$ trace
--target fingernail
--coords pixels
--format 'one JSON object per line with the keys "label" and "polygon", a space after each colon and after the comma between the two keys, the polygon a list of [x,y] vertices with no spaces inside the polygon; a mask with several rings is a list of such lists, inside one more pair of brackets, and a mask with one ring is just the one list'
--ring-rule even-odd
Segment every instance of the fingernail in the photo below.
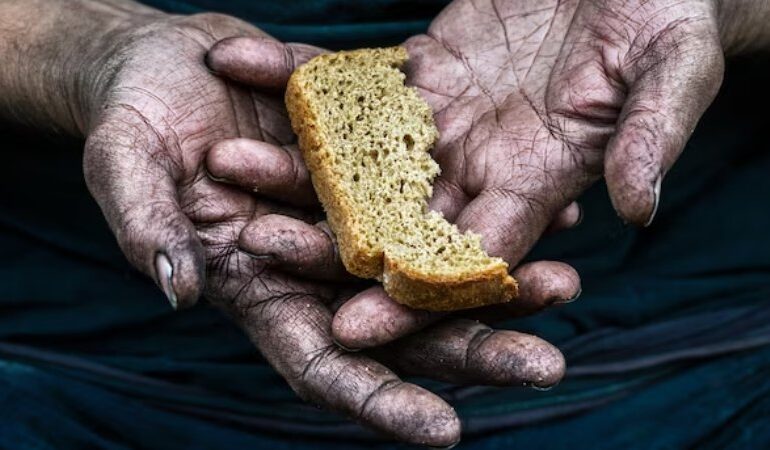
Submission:
{"label": "fingernail", "polygon": [[578,203],[579,212],[579,216],[573,227],[575,227],[581,224],[583,220],[584,216],[584,214],[583,207],[579,204]]}
{"label": "fingernail", "polygon": [[226,178],[224,178],[216,177],[210,173],[207,169],[203,169],[207,177],[211,180],[215,182],[226,184],[235,184],[234,182]]}
{"label": "fingernail", "polygon": [[351,348],[345,346],[335,339],[333,339],[333,341],[335,344],[335,345],[344,350],[348,352],[357,352],[361,351],[361,349]]}
{"label": "fingernail", "polygon": [[544,392],[552,390],[556,385],[544,386],[539,386],[533,383],[527,382],[526,382],[522,384],[525,387],[530,388],[534,390]]}
{"label": "fingernail", "polygon": [[156,277],[163,291],[171,305],[176,310],[177,308],[177,297],[173,288],[173,267],[168,257],[163,252],[157,252],[155,260],[155,265]]}
{"label": "fingernail", "polygon": [[248,256],[253,259],[262,261],[271,262],[277,260],[277,259],[276,255],[271,253],[263,254],[257,254],[250,252],[246,250],[240,249],[240,251]]}
{"label": "fingernail", "polygon": [[457,446],[460,442],[460,440],[459,440],[454,443],[447,446],[441,447],[432,446],[428,446],[429,449],[445,450],[449,450]]}
{"label": "fingernail", "polygon": [[653,209],[648,219],[644,225],[646,227],[650,226],[657,212],[659,204],[662,179],[662,175],[659,175],[656,180],[654,184],[653,191]]}
{"label": "fingernail", "polygon": [[567,299],[559,299],[555,301],[554,300],[554,304],[566,304],[571,303],[575,301],[579,298],[582,293],[582,287],[580,287],[578,291],[571,297]]}

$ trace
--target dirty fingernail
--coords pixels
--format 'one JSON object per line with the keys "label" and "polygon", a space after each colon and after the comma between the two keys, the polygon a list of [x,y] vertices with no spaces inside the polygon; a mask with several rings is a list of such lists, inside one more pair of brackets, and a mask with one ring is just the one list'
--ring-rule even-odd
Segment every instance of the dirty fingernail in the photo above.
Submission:
{"label": "dirty fingernail", "polygon": [[584,212],[583,207],[579,204],[578,203],[579,214],[578,218],[574,224],[573,227],[575,227],[581,224],[584,218]]}
{"label": "dirty fingernail", "polygon": [[554,302],[556,304],[566,304],[571,303],[575,301],[579,298],[582,293],[582,287],[578,289],[578,290],[573,296],[567,299],[559,299]]}
{"label": "dirty fingernail", "polygon": [[155,263],[156,278],[173,309],[177,309],[178,304],[176,294],[173,288],[173,267],[168,257],[164,253],[160,252],[156,254]]}
{"label": "dirty fingernail", "polygon": [[662,180],[662,175],[659,175],[656,180],[653,187],[653,209],[649,217],[644,226],[646,227],[650,226],[656,215],[658,208],[660,199],[660,195]]}
{"label": "dirty fingernail", "polygon": [[339,342],[335,339],[333,339],[333,341],[337,347],[338,347],[348,352],[358,352],[362,349],[350,348],[345,346]]}
{"label": "dirty fingernail", "polygon": [[460,442],[460,440],[457,441],[447,446],[442,447],[428,446],[427,448],[431,449],[442,450],[448,450],[452,449],[457,446]]}
{"label": "dirty fingernail", "polygon": [[556,385],[556,384],[551,385],[547,386],[541,386],[531,382],[527,382],[523,383],[524,388],[525,387],[530,388],[534,390],[544,392],[552,390]]}
{"label": "dirty fingernail", "polygon": [[262,254],[258,254],[250,252],[246,250],[240,249],[240,251],[248,256],[253,259],[268,262],[273,262],[277,260],[276,255],[271,253]]}
{"label": "dirty fingernail", "polygon": [[221,177],[217,177],[212,174],[207,170],[205,170],[205,173],[207,177],[211,180],[215,182],[226,184],[235,184],[235,182],[226,178]]}

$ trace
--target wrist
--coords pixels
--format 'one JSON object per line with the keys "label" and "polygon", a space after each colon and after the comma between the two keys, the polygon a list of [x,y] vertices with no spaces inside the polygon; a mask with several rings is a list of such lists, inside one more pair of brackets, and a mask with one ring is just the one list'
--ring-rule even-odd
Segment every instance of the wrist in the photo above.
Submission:
{"label": "wrist", "polygon": [[730,56],[760,50],[770,50],[770,2],[763,0],[714,0],[721,41],[726,55]]}
{"label": "wrist", "polygon": [[79,135],[86,136],[94,124],[94,120],[101,110],[107,93],[123,65],[125,59],[131,56],[126,49],[132,41],[142,34],[142,30],[153,28],[157,23],[162,22],[170,16],[164,13],[158,12],[158,14],[126,17],[117,19],[104,28],[100,42],[68,63],[64,61],[63,66],[70,65],[68,82],[70,87],[67,100],[68,108],[72,112],[73,120]]}
{"label": "wrist", "polygon": [[31,126],[83,137],[87,129],[88,116],[114,66],[113,57],[118,51],[119,44],[131,29],[154,18],[161,13],[132,2],[115,3],[110,0],[76,0],[69,2],[42,0],[28,0],[5,3],[0,8],[6,26],[0,28],[0,57],[6,63],[0,69],[0,90],[5,94],[0,100],[0,115]]}

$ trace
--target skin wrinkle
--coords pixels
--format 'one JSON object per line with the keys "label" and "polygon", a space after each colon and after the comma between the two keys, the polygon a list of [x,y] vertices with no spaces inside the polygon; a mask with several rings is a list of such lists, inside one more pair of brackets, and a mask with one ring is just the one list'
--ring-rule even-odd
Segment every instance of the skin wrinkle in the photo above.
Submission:
{"label": "skin wrinkle", "polygon": [[324,234],[327,248],[331,248],[331,252],[328,253],[328,267],[333,270],[335,269],[343,274],[348,274],[341,266],[341,257],[339,253],[339,250],[336,239],[327,222],[325,220],[315,224]]}
{"label": "skin wrinkle", "polygon": [[[549,34],[550,34],[559,11],[559,7],[562,5],[561,1],[557,0],[557,1],[552,14],[550,18],[547,22],[548,25],[544,35],[546,39],[542,39],[536,51],[535,51],[533,59],[537,59],[540,55],[541,52]],[[533,64],[530,64],[523,78],[525,80],[527,80],[532,70]]]}
{"label": "skin wrinkle", "polygon": [[[468,370],[469,368],[474,366],[471,362],[474,358],[474,356],[487,340],[493,336],[494,330],[487,327],[482,327],[477,330],[469,341],[469,343],[461,364],[464,370]],[[498,372],[494,370],[491,372]]]}
{"label": "skin wrinkle", "polygon": [[[624,220],[645,225],[657,202],[654,181],[672,165],[697,121],[718,90],[723,70],[717,23],[706,0],[604,0],[588,2],[565,2],[532,16],[528,2],[494,3],[490,0],[457,0],[438,16],[425,35],[411,38],[405,44],[412,58],[407,77],[439,113],[435,116],[441,138],[432,154],[443,170],[436,185],[453,184],[471,197],[460,202],[449,189],[436,189],[430,205],[457,205],[452,210],[459,227],[480,233],[486,250],[515,266],[541,235],[553,218],[604,173],[613,205]],[[351,334],[362,342],[382,342],[387,336],[377,330],[360,329]],[[432,321],[392,320],[405,326],[394,335],[399,337]],[[643,127],[633,126],[639,115],[645,119]],[[446,99],[454,95],[463,101]]]}
{"label": "skin wrinkle", "polygon": [[[152,161],[166,167],[167,173],[176,174],[173,178],[177,178],[181,172],[181,166],[177,163],[173,157],[169,157],[169,154],[174,155],[180,154],[180,150],[178,146],[175,147],[171,146],[173,150],[169,152],[165,150],[169,145],[169,141],[174,142],[174,140],[170,140],[163,132],[158,129],[154,123],[139,110],[132,105],[124,103],[120,103],[110,106],[110,108],[121,109],[129,113],[128,117],[121,118],[127,126],[132,117],[137,119],[155,136],[157,144],[143,149],[141,147],[138,149],[147,151],[149,156]],[[145,130],[137,130],[136,135],[143,135]]]}
{"label": "skin wrinkle", "polygon": [[[308,360],[304,363],[298,378],[300,384],[306,384],[318,378],[317,374],[311,374],[312,371],[317,370],[322,367],[327,363],[329,358],[340,352],[339,348],[332,343],[323,346],[314,352],[310,352],[308,355]],[[330,390],[334,385],[338,378],[334,377],[329,384]]]}
{"label": "skin wrinkle", "polygon": [[368,417],[371,413],[369,409],[372,402],[380,395],[388,391],[399,387],[403,385],[403,381],[396,379],[392,379],[388,380],[385,380],[367,395],[359,408],[355,417],[362,418]]}
{"label": "skin wrinkle", "polygon": [[273,144],[277,144],[280,142],[273,135],[267,132],[262,130],[260,115],[257,105],[258,105],[258,101],[256,98],[253,90],[248,90],[248,94],[251,100],[253,115],[255,122],[255,136],[248,136],[258,140],[262,140],[266,137],[270,138],[267,142]]}
{"label": "skin wrinkle", "polygon": [[[462,91],[462,102],[441,101],[442,144],[462,152],[436,150],[446,178],[466,192],[478,192],[465,211],[481,225],[483,235],[497,235],[512,259],[538,237],[551,215],[589,185],[593,175],[607,168],[636,167],[656,145],[659,173],[665,173],[721,82],[722,61],[719,36],[730,46],[705,1],[639,0],[580,2],[570,20],[553,20],[557,13],[535,12],[534,2],[488,4],[490,0],[458,0],[431,27],[438,42],[423,38],[412,79],[418,78],[430,102],[430,90],[451,96]],[[264,40],[266,35],[237,20],[218,14],[171,18],[144,8],[138,19],[73,15],[57,2],[34,0],[27,2],[6,2],[20,9],[34,5],[41,20],[21,21],[40,34],[40,26],[62,26],[48,42],[65,43],[70,47],[51,46],[35,35],[28,46],[15,39],[0,49],[21,67],[0,70],[0,84],[11,96],[0,104],[2,112],[75,132],[93,129],[83,163],[89,186],[119,239],[144,255],[166,252],[174,266],[174,289],[188,289],[193,295],[203,284],[203,265],[196,266],[196,251],[206,251],[206,296],[233,314],[267,358],[283,375],[294,373],[316,348],[330,343],[331,312],[323,303],[339,301],[337,287],[306,280],[249,258],[236,247],[247,218],[275,208],[270,203],[230,187],[216,192],[201,175],[205,154],[213,142],[241,135],[237,114],[258,114],[264,138],[280,137],[274,130],[288,130],[284,117],[261,115],[253,98],[234,104],[223,83],[202,66],[203,53],[220,37],[250,35]],[[652,101],[645,92],[668,100],[645,127],[660,132],[653,137],[617,123],[622,137],[599,146],[605,130],[587,113],[551,117],[549,88],[570,73],[579,71],[587,58],[604,67],[595,71],[599,87],[610,79],[626,81],[625,86],[608,85],[587,108],[603,106],[625,118],[612,92],[634,108]],[[445,402],[406,382],[373,405],[369,424],[417,441],[460,436],[456,417]],[[534,338],[508,337],[507,345],[494,345],[502,332],[486,340],[478,377],[495,383],[505,362],[525,358],[516,369],[555,383],[564,367],[557,350]],[[366,368],[379,367],[364,355],[353,358],[340,352],[325,366],[318,361],[311,386],[289,380],[296,389],[314,389],[319,403],[334,407],[355,405],[348,393],[366,392]],[[403,347],[403,342],[393,345],[392,354],[410,357],[446,377],[467,377],[423,349]],[[253,61],[277,71],[294,67],[298,51],[280,45],[279,60]],[[616,180],[634,179],[627,173],[606,173],[613,202],[629,193]],[[575,30],[600,29],[615,44],[597,51],[594,42]],[[491,223],[478,211],[482,206],[505,222],[505,207],[516,203],[515,222]],[[169,221],[172,231],[136,216],[141,200],[162,198],[145,211],[154,222]],[[158,103],[140,92],[114,92],[124,86],[141,86],[177,112],[168,115]],[[467,354],[467,343],[449,347],[441,340],[431,348],[444,350],[456,360]],[[574,97],[565,96],[564,111],[575,110]],[[174,240],[196,230],[200,240]],[[455,339],[469,331],[459,326],[450,331]],[[576,287],[569,273],[561,273],[566,286]],[[613,144],[638,143],[613,153]],[[18,103],[50,105],[37,111]],[[566,198],[542,194],[557,188]],[[97,0],[72,0],[79,5],[98,4]],[[87,39],[72,40],[82,28]],[[129,106],[104,111],[105,104]],[[92,40],[94,35],[105,36],[105,44]],[[226,214],[222,204],[241,212]],[[478,145],[473,139],[489,140],[489,146]],[[542,138],[543,126],[554,135]],[[644,213],[642,206],[632,205],[637,214]],[[501,190],[490,197],[486,188]],[[546,274],[547,262],[536,269]],[[404,329],[387,331],[402,336]],[[163,166],[166,159],[177,166]]]}
{"label": "skin wrinkle", "polygon": [[[555,120],[551,116],[553,109],[546,108],[548,104],[530,96],[527,86],[531,85],[528,79],[537,63],[556,23],[559,4],[554,8],[548,10],[547,26],[541,30],[543,23],[539,22],[524,27],[513,25],[515,21],[504,22],[501,17],[513,17],[518,18],[522,15],[502,13],[498,4],[490,1],[489,5],[494,17],[500,28],[499,39],[510,57],[512,50],[512,41],[523,42],[534,37],[536,32],[541,39],[536,42],[536,50],[530,53],[532,60],[528,62],[515,61],[510,64],[524,65],[524,78],[516,77],[518,71],[515,67],[511,73],[515,79],[516,98],[509,95],[506,103],[522,99],[542,125],[533,128],[531,148],[522,152],[534,156],[533,152],[543,151],[543,158],[536,158],[544,165],[537,170],[544,179],[543,186],[560,193],[558,202],[548,201],[555,206],[544,208],[549,214],[553,214],[566,204],[581,188],[580,186],[592,182],[602,171],[596,168],[597,163],[588,164],[583,155],[586,153],[585,147],[592,147],[578,142],[572,142],[562,125],[580,118],[587,118],[587,114],[579,109],[571,107],[565,109],[578,112]],[[634,13],[633,8],[617,8],[611,13],[611,17],[621,17],[630,9],[633,20],[627,22],[625,27],[620,28],[632,38],[629,42],[645,42],[648,46],[642,50],[646,54],[661,45],[657,40],[661,36],[647,31],[652,25],[662,17],[669,18],[671,11],[681,7],[684,2],[665,5],[661,8],[647,7]],[[466,133],[461,147],[466,155],[465,160],[475,159],[481,166],[490,166],[476,182],[473,178],[475,172],[470,172],[467,164],[463,166],[461,179],[468,186],[496,186],[501,178],[503,184],[508,183],[515,179],[527,179],[528,175],[523,177],[518,169],[526,167],[526,165],[517,165],[512,173],[520,173],[516,176],[500,175],[492,175],[494,171],[502,172],[498,166],[494,166],[493,161],[497,162],[499,157],[488,159],[489,150],[476,154],[469,150],[470,146],[468,139],[473,137],[472,131]],[[453,29],[454,25],[442,24],[434,24],[429,31],[429,35],[439,42],[443,49],[452,49],[451,54],[456,55],[460,63],[470,75],[470,79],[487,99],[494,99],[496,94],[491,93],[479,80],[483,79],[475,73],[477,69],[468,58],[464,57],[464,47],[472,48],[475,41],[464,37],[462,43],[455,44],[449,34],[443,32],[439,34],[435,30]],[[585,180],[573,187],[564,186],[565,176],[559,172],[583,172],[590,175],[576,178]],[[505,132],[505,127],[501,120],[501,105],[494,103],[489,111],[495,116],[490,128],[499,128]],[[692,26],[692,19],[674,17],[669,26],[675,29]],[[542,128],[548,130],[554,143],[549,143],[547,138],[543,145],[539,141],[538,134]],[[540,148],[554,148],[560,144],[564,150],[556,153],[559,157],[554,160],[556,165],[551,163],[552,154],[550,150],[536,150]],[[535,84],[534,92],[546,92],[553,79],[547,84]],[[442,114],[451,114],[454,105],[450,103],[442,106]],[[444,176],[451,176],[453,169],[442,164]],[[627,71],[624,67],[619,70],[603,69],[602,73],[617,73]],[[472,5],[475,11],[485,11],[479,1]],[[659,54],[653,57],[659,59],[672,58],[672,54]],[[471,130],[478,128],[481,119],[475,119],[471,124]],[[578,17],[583,17],[579,12],[575,12],[567,26]],[[664,35],[669,32],[665,28],[658,27],[655,29]],[[607,123],[611,120],[606,114],[602,114],[602,122]],[[430,91],[434,90],[423,82],[419,87]],[[576,6],[576,10],[592,6],[581,3]],[[636,17],[640,14],[650,15],[637,22]],[[468,190],[471,194],[485,190],[476,188]],[[422,52],[421,59],[425,59],[425,46],[419,48]],[[508,30],[516,30],[515,35],[522,38],[510,36]],[[641,30],[633,34],[629,31],[629,27]],[[575,52],[577,47],[573,45],[567,52]],[[618,111],[610,105],[605,111]],[[477,55],[476,61],[484,59],[484,55]],[[555,35],[563,34],[563,31],[554,31]],[[540,230],[536,234],[532,234],[532,239],[536,239]],[[607,59],[601,59],[598,64],[603,64]],[[536,191],[541,188],[534,189],[530,186],[529,191]],[[603,6],[599,5],[598,9],[601,13]],[[531,180],[537,179],[533,172]],[[431,67],[427,63],[422,67]],[[485,15],[480,20],[487,20]],[[451,130],[449,134],[457,134]],[[610,19],[609,27],[613,26]],[[600,129],[600,123],[595,128]],[[437,157],[442,154],[437,152]],[[562,50],[566,49],[562,44]],[[608,7],[608,11],[613,9]],[[590,105],[586,109],[590,109]]]}

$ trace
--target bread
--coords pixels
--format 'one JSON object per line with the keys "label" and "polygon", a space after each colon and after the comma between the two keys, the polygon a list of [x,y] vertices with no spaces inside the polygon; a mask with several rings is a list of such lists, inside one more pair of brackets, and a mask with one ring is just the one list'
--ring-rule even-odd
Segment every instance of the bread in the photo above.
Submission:
{"label": "bread", "polygon": [[405,75],[399,70],[408,58],[404,48],[394,47],[382,49],[365,49],[318,56],[296,70],[289,80],[286,95],[286,105],[316,191],[327,213],[329,225],[336,234],[343,263],[349,272],[360,277],[381,280],[387,293],[396,301],[414,308],[439,311],[455,310],[509,301],[517,294],[517,286],[504,260],[490,257],[484,252],[477,235],[461,232],[436,212],[428,211],[427,200],[432,192],[432,181],[441,171],[428,152],[438,138],[431,109],[419,96],[417,91],[404,85]]}

